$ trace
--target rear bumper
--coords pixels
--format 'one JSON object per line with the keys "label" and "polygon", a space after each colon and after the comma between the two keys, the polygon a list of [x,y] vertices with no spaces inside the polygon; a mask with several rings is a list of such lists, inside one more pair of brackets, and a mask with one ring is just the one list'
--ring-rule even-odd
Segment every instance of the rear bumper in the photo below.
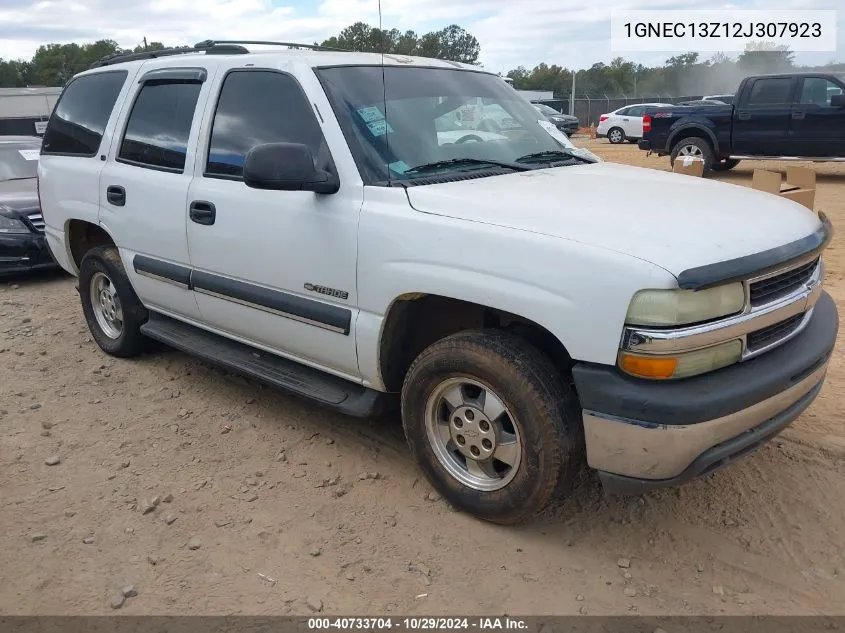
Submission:
{"label": "rear bumper", "polygon": [[702,376],[673,382],[653,382],[624,376],[613,368],[578,365],[572,371],[582,404],[588,463],[597,470],[607,489],[612,492],[634,493],[653,488],[676,485],[719,468],[754,450],[776,435],[809,406],[821,390],[838,329],[838,316],[835,303],[824,293],[816,305],[810,322],[802,333],[776,349],[754,359]]}
{"label": "rear bumper", "polygon": [[58,265],[54,259],[43,235],[32,233],[0,235],[0,276],[16,275],[41,269],[56,268]]}

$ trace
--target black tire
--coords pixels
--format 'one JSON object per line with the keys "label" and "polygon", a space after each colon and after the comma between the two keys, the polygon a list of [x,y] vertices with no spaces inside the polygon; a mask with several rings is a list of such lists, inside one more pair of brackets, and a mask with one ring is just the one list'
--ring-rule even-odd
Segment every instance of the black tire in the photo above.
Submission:
{"label": "black tire", "polygon": [[[133,357],[143,352],[147,342],[138,328],[147,320],[147,312],[133,290],[116,247],[112,246],[99,246],[88,251],[81,262],[79,277],[79,291],[84,315],[92,336],[102,350],[108,354],[119,357]],[[104,275],[113,285],[115,294],[119,302],[123,317],[119,336],[113,337],[108,335],[96,318],[91,289],[92,281],[98,274]]]}
{"label": "black tire", "polygon": [[[516,524],[534,517],[552,501],[571,489],[583,460],[581,456],[584,444],[580,410],[571,378],[564,378],[548,358],[524,340],[512,334],[494,330],[475,330],[451,335],[427,347],[411,365],[403,384],[401,402],[404,431],[412,453],[423,472],[439,493],[455,507],[482,519],[501,524]],[[448,471],[438,457],[428,436],[426,410],[428,400],[445,381],[457,377],[471,379],[492,390],[513,415],[512,422],[521,440],[520,460],[511,481],[496,491],[481,491],[466,485]]]}
{"label": "black tire", "polygon": [[722,172],[731,170],[739,164],[741,160],[731,159],[725,159],[718,162],[714,162],[711,169],[715,172]]}
{"label": "black tire", "polygon": [[[620,144],[625,142],[626,138],[625,131],[621,128],[617,127],[613,127],[607,131],[607,137],[610,143],[615,144]],[[618,131],[618,135],[614,134]],[[618,140],[614,140],[615,137]]]}
{"label": "black tire", "polygon": [[700,153],[700,157],[704,162],[704,172],[707,173],[713,169],[714,161],[714,151],[709,141],[700,137],[687,137],[678,141],[674,144],[670,154],[670,165],[674,165],[675,160],[684,148],[696,148]]}

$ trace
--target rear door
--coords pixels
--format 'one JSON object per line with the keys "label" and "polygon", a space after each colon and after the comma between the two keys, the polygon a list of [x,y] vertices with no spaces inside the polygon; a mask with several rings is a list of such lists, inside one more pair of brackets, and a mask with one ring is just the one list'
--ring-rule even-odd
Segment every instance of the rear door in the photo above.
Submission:
{"label": "rear door", "polygon": [[627,110],[628,115],[624,130],[628,139],[637,139],[642,138],[643,132],[642,126],[643,120],[642,118],[647,106],[633,106]]}
{"label": "rear door", "polygon": [[820,157],[845,156],[845,108],[831,107],[831,96],[845,92],[845,86],[827,77],[804,76],[800,78],[801,84],[796,101],[792,108],[792,117],[789,135],[791,151],[797,156]]}
{"label": "rear door", "polygon": [[194,295],[189,289],[190,262],[186,231],[186,202],[196,156],[195,150],[200,119],[198,104],[204,103],[207,95],[209,72],[204,66],[156,68],[142,73],[126,103],[108,160],[100,176],[101,220],[120,248],[122,260],[136,292],[144,304],[163,313],[182,318],[198,319],[199,311]]}
{"label": "rear door", "polygon": [[732,153],[738,155],[763,156],[779,156],[790,153],[788,139],[793,101],[798,81],[796,77],[761,77],[748,81],[735,109],[732,132]]}

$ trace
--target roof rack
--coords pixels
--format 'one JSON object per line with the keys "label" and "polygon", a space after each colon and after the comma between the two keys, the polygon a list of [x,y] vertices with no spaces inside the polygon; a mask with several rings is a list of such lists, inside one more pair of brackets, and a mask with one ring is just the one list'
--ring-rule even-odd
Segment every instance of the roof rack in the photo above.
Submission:
{"label": "roof rack", "polygon": [[175,47],[135,53],[115,53],[104,57],[91,65],[90,69],[119,63],[142,60],[181,54],[195,53],[214,54],[245,54],[250,52],[244,45],[263,45],[282,46],[293,49],[302,48],[313,50],[318,50],[342,52],[350,52],[345,49],[327,47],[315,44],[307,44],[288,42],[253,40],[213,40],[209,39],[198,43],[191,47]]}
{"label": "roof rack", "polygon": [[307,44],[290,42],[251,40],[206,40],[196,44],[194,48],[201,49],[218,46],[227,45],[261,45],[284,46],[290,48],[301,48],[313,50],[320,50],[342,52],[351,52],[345,49],[328,47],[316,44]]}
{"label": "roof rack", "polygon": [[195,47],[177,47],[133,53],[115,53],[104,57],[92,64],[90,68],[95,68],[120,63],[157,58],[175,55],[193,53],[216,54],[246,54],[250,51],[242,46],[233,45],[229,43],[218,43],[210,41],[198,43]]}

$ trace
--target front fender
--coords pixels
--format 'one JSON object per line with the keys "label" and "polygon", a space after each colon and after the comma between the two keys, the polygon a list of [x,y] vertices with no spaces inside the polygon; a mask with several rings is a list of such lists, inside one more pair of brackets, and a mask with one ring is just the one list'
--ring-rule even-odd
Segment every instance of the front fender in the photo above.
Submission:
{"label": "front fender", "polygon": [[366,384],[379,385],[379,353],[384,319],[397,298],[417,293],[455,299],[511,313],[542,326],[560,341],[573,359],[605,364],[615,364],[626,311],[633,293],[643,288],[673,287],[677,282],[669,272],[653,264],[618,252],[552,236],[417,212],[406,206],[407,212],[391,209],[380,212],[377,205],[366,201],[359,228],[358,294],[360,309],[356,326],[359,366]]}

